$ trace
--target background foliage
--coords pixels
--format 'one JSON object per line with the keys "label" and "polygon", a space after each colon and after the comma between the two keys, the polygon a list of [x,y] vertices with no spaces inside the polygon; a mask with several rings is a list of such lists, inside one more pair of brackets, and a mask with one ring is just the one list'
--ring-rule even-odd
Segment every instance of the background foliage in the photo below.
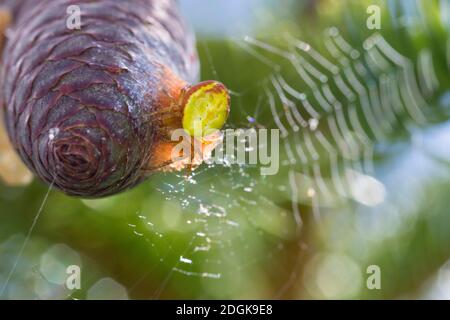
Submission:
{"label": "background foliage", "polygon": [[[47,187],[37,180],[27,188],[14,188],[0,184],[0,287],[4,286],[17,260],[17,265],[1,298],[61,299],[68,298],[273,298],[296,299],[341,298],[450,298],[450,221],[448,191],[450,186],[449,117],[450,113],[449,42],[450,16],[442,10],[450,8],[449,1],[255,1],[210,1],[184,0],[181,5],[197,30],[203,79],[219,79],[233,91],[230,127],[250,127],[256,124],[269,128],[276,128],[272,114],[266,105],[265,88],[275,94],[270,84],[270,75],[281,75],[294,84],[299,75],[288,61],[278,55],[251,46],[243,40],[246,35],[285,50],[289,50],[289,36],[309,42],[318,52],[325,54],[324,30],[336,26],[353,47],[360,48],[373,31],[366,29],[367,8],[371,3],[382,7],[382,35],[400,53],[416,63],[421,49],[428,48],[432,54],[434,67],[440,85],[428,99],[427,123],[419,126],[406,116],[399,119],[399,125],[382,141],[376,141],[374,155],[375,176],[386,187],[386,198],[382,204],[370,208],[350,199],[333,205],[319,204],[321,215],[317,218],[313,203],[306,199],[295,204],[302,214],[303,225],[300,231],[295,225],[287,166],[282,166],[278,176],[267,178],[259,176],[257,167],[202,167],[195,176],[158,174],[134,190],[111,198],[87,201],[68,197],[52,190],[22,255],[17,259],[27,233],[47,191]],[[73,264],[82,266],[82,290],[70,291],[64,287],[66,267]],[[366,268],[370,265],[379,265],[382,273],[382,290],[368,290]],[[197,229],[194,219],[207,219],[207,227]],[[211,245],[207,252],[195,250],[205,245]],[[286,160],[286,150],[282,148],[282,159]],[[345,102],[342,111],[349,113]],[[309,92],[300,85],[299,90]]]}

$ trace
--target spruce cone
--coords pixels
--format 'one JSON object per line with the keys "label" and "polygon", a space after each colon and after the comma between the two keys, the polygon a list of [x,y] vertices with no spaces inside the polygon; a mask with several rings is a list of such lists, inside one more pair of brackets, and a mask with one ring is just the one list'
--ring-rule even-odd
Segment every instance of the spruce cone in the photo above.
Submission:
{"label": "spruce cone", "polygon": [[[157,153],[158,149],[165,145],[171,130],[182,127],[183,106],[179,99],[198,78],[198,62],[194,39],[181,19],[175,0],[76,0],[14,0],[6,3],[13,14],[13,23],[7,33],[7,39],[3,54],[0,82],[1,103],[5,108],[6,125],[12,143],[27,166],[41,179],[71,195],[85,197],[99,197],[114,194],[138,184],[151,172],[164,167],[170,159]],[[81,10],[81,29],[68,28],[69,13],[66,8],[77,4]]]}

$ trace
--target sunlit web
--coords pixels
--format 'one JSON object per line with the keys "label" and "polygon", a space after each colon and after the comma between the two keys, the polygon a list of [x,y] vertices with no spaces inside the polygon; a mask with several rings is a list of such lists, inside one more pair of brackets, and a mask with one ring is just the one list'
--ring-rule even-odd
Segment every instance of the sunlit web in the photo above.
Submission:
{"label": "sunlit web", "polygon": [[[270,261],[283,250],[285,241],[295,242],[299,252],[307,248],[302,235],[304,221],[311,218],[320,225],[321,217],[346,204],[371,207],[378,205],[387,196],[383,184],[377,180],[373,159],[379,144],[389,139],[394,131],[410,132],[411,128],[426,126],[431,108],[429,101],[434,98],[440,85],[434,70],[432,53],[427,47],[421,50],[416,61],[402,55],[379,33],[375,33],[356,47],[345,40],[337,28],[333,27],[324,31],[322,54],[308,43],[287,34],[283,36],[287,47],[281,48],[250,36],[231,40],[232,45],[273,70],[256,84],[260,97],[252,108],[238,107],[247,92],[232,92],[236,112],[241,112],[246,122],[232,125],[237,128],[277,128],[281,131],[280,152],[280,172],[276,176],[268,177],[261,176],[257,166],[231,165],[225,160],[222,164],[205,165],[188,175],[184,173],[164,177],[166,182],[155,186],[168,201],[176,201],[180,206],[184,227],[190,234],[183,248],[172,246],[173,237],[167,237],[153,220],[158,212],[142,212],[129,224],[134,235],[145,240],[155,250],[165,250],[156,253],[162,263],[169,267],[167,278],[152,295],[158,299],[175,272],[190,277],[200,277],[212,281],[230,279],[249,266]],[[282,266],[286,281],[277,294],[282,294],[297,275],[294,265]],[[205,44],[207,63],[217,80],[221,80],[208,49]],[[287,62],[288,68],[279,64],[280,59]]]}

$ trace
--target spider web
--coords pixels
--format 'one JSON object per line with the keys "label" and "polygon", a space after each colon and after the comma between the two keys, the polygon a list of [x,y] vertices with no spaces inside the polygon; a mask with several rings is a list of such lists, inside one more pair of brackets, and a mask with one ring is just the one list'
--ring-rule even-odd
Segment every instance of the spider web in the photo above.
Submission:
{"label": "spider web", "polygon": [[[322,54],[311,45],[288,34],[284,35],[285,49],[251,36],[231,40],[232,45],[271,70],[256,86],[258,98],[254,108],[242,107],[248,92],[232,92],[234,107],[247,122],[234,127],[257,128],[275,128],[280,130],[280,172],[275,176],[260,176],[257,166],[234,165],[225,159],[221,164],[205,165],[190,174],[164,176],[164,183],[155,186],[168,201],[177,201],[180,205],[185,230],[191,230],[184,247],[175,248],[152,220],[153,214],[141,213],[130,226],[135,235],[144,239],[154,248],[156,242],[166,241],[166,250],[156,253],[170,271],[152,297],[159,298],[175,273],[190,277],[198,277],[223,283],[239,277],[250,266],[278,263],[283,271],[275,297],[283,296],[298,276],[297,266],[302,253],[308,248],[303,235],[304,220],[320,224],[321,217],[347,205],[375,207],[384,201],[386,196],[385,186],[378,180],[373,161],[379,145],[389,140],[393,132],[404,131],[407,135],[416,127],[425,127],[433,110],[429,103],[435,96],[440,84],[434,69],[432,52],[427,47],[420,51],[416,62],[402,55],[379,33],[372,34],[358,47],[353,47],[335,26],[324,31]],[[204,43],[205,62],[217,80],[221,79],[212,59],[208,46]],[[287,263],[279,258],[286,249],[286,244],[293,244],[296,256]],[[288,64],[281,66],[279,58]],[[264,212],[276,213],[274,217]]]}

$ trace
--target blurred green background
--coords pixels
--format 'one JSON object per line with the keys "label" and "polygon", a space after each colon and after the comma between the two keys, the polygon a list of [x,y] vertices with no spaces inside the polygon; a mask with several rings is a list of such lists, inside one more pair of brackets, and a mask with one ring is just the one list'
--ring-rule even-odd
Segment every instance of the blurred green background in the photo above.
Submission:
{"label": "blurred green background", "polygon": [[[192,173],[158,174],[133,190],[117,196],[98,200],[73,199],[53,190],[43,204],[48,187],[37,181],[27,188],[12,188],[0,183],[0,299],[192,299],[208,298],[241,299],[405,299],[450,299],[450,218],[448,193],[450,180],[450,1],[424,1],[240,0],[180,0],[182,9],[196,31],[202,66],[202,79],[217,79],[226,84],[232,92],[232,111],[228,127],[233,128],[278,128],[268,101],[273,95],[280,118],[283,113],[283,100],[272,80],[281,76],[296,90],[310,97],[315,94],[284,55],[291,53],[296,39],[307,42],[320,54],[333,61],[326,44],[329,27],[335,27],[356,51],[363,53],[365,40],[375,33],[381,34],[396,52],[410,60],[421,88],[431,81],[422,106],[426,121],[418,124],[405,112],[392,118],[386,110],[378,114],[376,124],[388,127],[380,139],[372,131],[370,121],[364,122],[362,130],[367,134],[369,155],[350,157],[340,154],[334,165],[315,139],[312,143],[320,157],[320,161],[298,161],[298,155],[290,156],[291,149],[305,148],[306,128],[296,131],[282,118],[290,136],[282,139],[280,172],[276,176],[262,177],[257,166],[221,165],[202,166]],[[364,55],[360,59],[369,72],[359,80],[369,90],[387,76],[403,70],[392,64],[381,72],[372,71]],[[332,187],[330,168],[335,168],[343,178],[349,172],[357,173],[343,195]],[[69,265],[81,266],[81,290],[70,290],[65,287]],[[366,25],[368,5],[377,5],[381,10],[381,30],[369,30]],[[377,265],[381,272],[381,289],[367,289],[367,267]],[[348,119],[352,103],[361,110],[359,102],[349,103],[345,97],[337,95],[341,113]],[[317,126],[332,145],[340,145],[321,121]],[[41,214],[24,247],[24,241],[41,206]],[[303,104],[291,98],[303,117],[306,113]],[[324,177],[324,188],[314,172],[318,167]],[[311,99],[312,108],[320,111],[322,106]],[[368,162],[374,172],[363,172]],[[380,93],[380,108],[387,102]],[[408,100],[402,96],[407,111]],[[387,61],[379,57],[373,61]]]}

